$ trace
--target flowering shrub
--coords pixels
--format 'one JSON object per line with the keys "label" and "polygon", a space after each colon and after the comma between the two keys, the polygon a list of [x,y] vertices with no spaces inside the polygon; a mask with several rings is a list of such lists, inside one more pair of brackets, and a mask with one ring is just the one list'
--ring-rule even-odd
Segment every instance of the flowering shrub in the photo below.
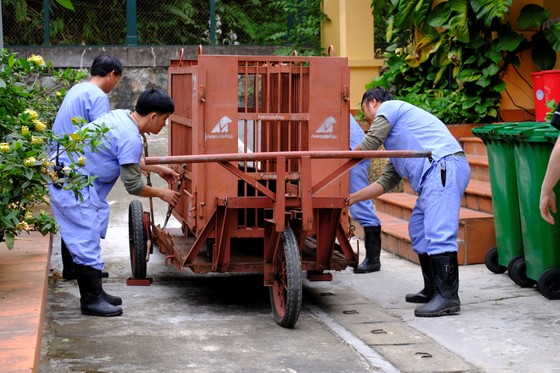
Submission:
{"label": "flowering shrub", "polygon": [[[102,126],[90,131],[82,129],[73,134],[55,136],[51,130],[57,111],[69,87],[87,77],[87,71],[69,69],[57,70],[52,67],[52,62],[45,62],[42,57],[33,55],[27,59],[3,50],[0,59],[0,242],[4,240],[8,248],[13,248],[15,235],[34,229],[44,234],[57,232],[57,227],[53,218],[44,210],[48,203],[48,184],[53,183],[72,191],[80,198],[79,190],[93,182],[92,178],[81,175],[76,170],[87,162],[83,155],[86,145],[94,149],[99,146],[106,129]],[[48,151],[51,147],[68,153],[72,162],[63,173],[55,168],[55,156],[50,157]],[[75,124],[83,124],[82,118],[75,118]],[[59,146],[53,147],[56,142]]]}

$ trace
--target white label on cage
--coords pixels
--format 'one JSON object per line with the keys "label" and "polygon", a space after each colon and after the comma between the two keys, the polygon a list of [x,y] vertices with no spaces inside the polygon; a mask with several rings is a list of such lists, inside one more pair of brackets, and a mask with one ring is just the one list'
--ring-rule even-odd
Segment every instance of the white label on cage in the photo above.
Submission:
{"label": "white label on cage", "polygon": [[284,120],[287,118],[283,115],[279,114],[258,114],[257,117],[258,120]]}
{"label": "white label on cage", "polygon": [[330,139],[329,138],[335,139],[337,138],[336,134],[332,133],[334,132],[334,126],[336,123],[336,119],[331,116],[329,116],[319,127],[311,137],[312,138]]}
{"label": "white label on cage", "polygon": [[232,123],[232,120],[227,116],[223,116],[219,121],[214,127],[211,132],[211,134],[206,134],[205,138],[207,139],[228,138],[233,138],[233,134],[229,134],[229,123]]}

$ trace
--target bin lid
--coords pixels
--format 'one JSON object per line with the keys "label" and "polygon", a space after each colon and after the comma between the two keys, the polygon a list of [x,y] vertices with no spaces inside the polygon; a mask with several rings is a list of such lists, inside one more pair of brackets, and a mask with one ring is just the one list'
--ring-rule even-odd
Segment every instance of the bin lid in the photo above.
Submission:
{"label": "bin lid", "polygon": [[556,130],[558,131],[552,131],[545,133],[545,137],[549,142],[556,143],[557,140],[560,135],[560,131]]}
{"label": "bin lid", "polygon": [[485,125],[473,128],[472,130],[472,134],[484,140],[491,139],[499,138],[499,130],[511,125],[511,123],[502,123],[500,124],[493,124]]}
{"label": "bin lid", "polygon": [[502,123],[498,123],[476,127],[472,129],[472,133],[483,140],[499,139],[504,140],[512,140],[512,133],[510,136],[509,132],[510,130],[517,134],[517,131],[525,131],[530,129],[544,127],[549,125],[547,123],[539,122],[506,122]]}
{"label": "bin lid", "polygon": [[549,133],[556,133],[559,131],[547,123],[544,123],[544,126],[522,127],[512,128],[508,128],[501,131],[501,133],[504,137],[512,140],[518,142],[551,142],[545,135]]}

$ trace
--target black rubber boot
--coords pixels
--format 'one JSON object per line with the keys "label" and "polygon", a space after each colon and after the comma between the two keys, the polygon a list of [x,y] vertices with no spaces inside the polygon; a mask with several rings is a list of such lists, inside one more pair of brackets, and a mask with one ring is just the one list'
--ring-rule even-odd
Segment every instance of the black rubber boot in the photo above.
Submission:
{"label": "black rubber boot", "polygon": [[105,316],[103,317],[119,316],[123,313],[122,309],[111,304],[107,300],[106,295],[102,288],[101,277],[101,271],[88,266],[76,265],[77,277],[81,297],[80,301],[82,315]]}
{"label": "black rubber boot", "polygon": [[62,275],[63,279],[70,280],[74,280],[77,278],[75,266],[71,255],[64,241],[61,238],[61,254],[63,266]]}
{"label": "black rubber boot", "polygon": [[[111,305],[117,306],[122,304],[122,298],[117,296],[112,295],[105,292],[103,288],[102,287],[102,291],[108,303],[113,304]],[[102,281],[101,278],[99,281],[100,281],[102,285]],[[103,276],[100,277],[103,278]],[[104,272],[99,272],[102,273]]]}
{"label": "black rubber boot", "polygon": [[380,259],[381,245],[381,226],[374,226],[372,227],[364,227],[364,235],[365,247],[366,255],[363,261],[358,266],[355,270],[355,273],[368,273],[372,272],[379,271],[381,267]]}
{"label": "black rubber boot", "polygon": [[415,294],[407,294],[405,297],[406,302],[415,303],[425,303],[429,302],[432,298],[434,294],[434,287],[432,277],[432,269],[431,262],[430,258],[428,254],[418,254],[420,264],[424,281],[424,288],[419,292]]}
{"label": "black rubber boot", "polygon": [[[63,239],[61,237],[61,254],[63,265],[62,278],[66,280],[73,280],[77,279],[76,269],[71,255]],[[101,272],[103,278],[109,277],[108,272]]]}
{"label": "black rubber boot", "polygon": [[458,294],[459,284],[459,273],[457,255],[456,251],[440,254],[430,256],[433,274],[433,280],[435,292],[433,298],[426,304],[415,309],[415,316],[420,317],[433,317],[451,314],[455,314],[460,312],[460,302]]}

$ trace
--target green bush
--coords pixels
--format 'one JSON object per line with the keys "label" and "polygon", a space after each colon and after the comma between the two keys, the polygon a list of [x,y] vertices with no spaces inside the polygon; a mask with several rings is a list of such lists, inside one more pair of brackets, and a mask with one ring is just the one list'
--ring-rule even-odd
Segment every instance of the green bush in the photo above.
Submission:
{"label": "green bush", "polygon": [[[14,237],[25,231],[36,230],[44,235],[50,232],[54,233],[57,229],[54,219],[43,209],[48,203],[48,184],[55,183],[66,189],[74,191],[76,198],[80,197],[80,189],[92,183],[93,179],[83,176],[79,172],[79,167],[88,161],[83,157],[85,146],[97,148],[106,130],[103,125],[92,131],[82,130],[73,135],[55,136],[51,129],[57,111],[69,87],[87,76],[86,71],[68,69],[64,70],[57,70],[52,67],[52,62],[45,63],[42,57],[33,55],[26,59],[3,49],[0,58],[0,241],[5,241],[8,247],[13,249]],[[55,141],[60,144],[60,148],[71,156],[73,163],[63,170],[59,178],[54,171],[54,160],[49,157],[48,150]],[[84,122],[80,117],[73,120],[78,124]]]}
{"label": "green bush", "polygon": [[[539,70],[552,69],[556,62],[556,52],[560,50],[560,23],[552,23],[546,28],[545,23],[550,17],[550,11],[538,5],[528,3],[521,10],[516,22],[521,31],[516,31],[505,17],[511,9],[511,0],[420,0],[416,1],[396,0],[389,3],[378,0],[372,0],[373,9],[387,9],[384,18],[388,46],[383,56],[388,68],[381,76],[374,79],[367,87],[381,86],[393,89],[396,97],[410,102],[431,112],[446,123],[484,123],[498,120],[499,108],[506,85],[503,79],[509,69],[515,69],[520,66],[522,52],[530,50],[533,62]],[[531,39],[526,39],[523,32],[531,32]]]}

